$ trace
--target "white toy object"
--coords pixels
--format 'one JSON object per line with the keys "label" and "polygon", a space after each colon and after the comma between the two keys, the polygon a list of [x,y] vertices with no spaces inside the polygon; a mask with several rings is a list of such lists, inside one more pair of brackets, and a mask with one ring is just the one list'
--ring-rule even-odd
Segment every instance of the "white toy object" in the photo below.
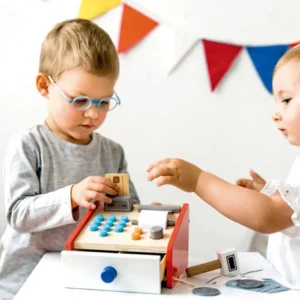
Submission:
{"label": "white toy object", "polygon": [[213,261],[201,264],[187,268],[186,272],[188,277],[191,277],[200,274],[208,272],[213,270],[220,269],[221,271],[221,275],[225,276],[230,275],[236,274],[240,272],[239,264],[238,260],[237,251],[234,249],[226,249],[219,252],[217,252],[218,259]]}

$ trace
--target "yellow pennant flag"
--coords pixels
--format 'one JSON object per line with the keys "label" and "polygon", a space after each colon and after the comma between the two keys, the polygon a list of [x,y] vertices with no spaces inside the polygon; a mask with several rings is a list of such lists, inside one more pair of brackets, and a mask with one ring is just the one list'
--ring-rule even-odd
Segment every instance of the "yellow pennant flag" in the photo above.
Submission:
{"label": "yellow pennant flag", "polygon": [[79,12],[78,18],[88,19],[90,20],[105,13],[115,7],[121,4],[123,2],[120,0],[82,0]]}

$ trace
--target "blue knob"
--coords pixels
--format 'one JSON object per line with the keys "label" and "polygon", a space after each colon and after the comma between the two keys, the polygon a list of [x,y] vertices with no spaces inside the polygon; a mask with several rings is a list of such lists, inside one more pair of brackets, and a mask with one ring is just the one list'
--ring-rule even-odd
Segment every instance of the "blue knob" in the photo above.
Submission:
{"label": "blue knob", "polygon": [[125,227],[126,225],[126,221],[124,220],[120,220],[117,225]]}
{"label": "blue knob", "polygon": [[123,230],[123,226],[118,225],[117,227],[116,225],[115,232],[123,232],[124,228]]}
{"label": "blue knob", "polygon": [[121,216],[121,220],[123,220],[127,223],[129,220],[128,216]]}
{"label": "blue knob", "polygon": [[97,231],[98,229],[98,225],[96,224],[92,224],[90,227],[90,231]]}
{"label": "blue knob", "polygon": [[104,216],[102,214],[98,214],[96,217],[96,219],[101,221],[101,223],[104,219]]}
{"label": "blue knob", "polygon": [[104,268],[101,274],[101,278],[103,282],[107,283],[111,283],[117,276],[117,271],[115,270],[116,269],[110,266],[108,266]]}
{"label": "blue knob", "polygon": [[103,230],[100,230],[99,235],[101,237],[106,237],[108,235],[106,230],[105,229],[101,229]]}
{"label": "blue knob", "polygon": [[116,216],[112,215],[111,216],[110,215],[108,219],[113,221],[114,223],[116,220]]}
{"label": "blue knob", "polygon": [[93,225],[94,223],[95,225],[100,226],[101,222],[101,220],[100,219],[96,219],[93,221]]}
{"label": "blue knob", "polygon": [[102,228],[108,232],[111,231],[111,226],[106,224],[107,225],[102,226],[104,227]]}
{"label": "blue knob", "polygon": [[108,225],[112,226],[114,222],[113,220],[109,219],[108,219],[105,224]]}

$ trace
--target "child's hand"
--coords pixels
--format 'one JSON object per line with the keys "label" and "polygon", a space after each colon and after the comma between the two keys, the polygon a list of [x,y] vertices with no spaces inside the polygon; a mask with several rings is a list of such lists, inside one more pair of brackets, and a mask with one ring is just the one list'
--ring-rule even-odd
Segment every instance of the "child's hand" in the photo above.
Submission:
{"label": "child's hand", "polygon": [[189,192],[194,192],[197,182],[199,176],[201,172],[201,169],[194,165],[181,159],[169,158],[157,162],[150,165],[147,170],[148,174],[147,179],[150,181],[159,177],[160,177],[157,182],[157,186],[160,186],[168,184],[172,185],[184,191]]}
{"label": "child's hand", "polygon": [[104,195],[107,194],[114,196],[118,194],[118,187],[110,181],[100,176],[92,176],[86,178],[80,182],[74,185],[71,192],[71,196],[72,208],[79,206],[85,207],[89,209],[95,209],[95,205],[89,201],[95,200],[102,201],[102,202],[111,203],[112,199]]}
{"label": "child's hand", "polygon": [[265,186],[266,182],[263,178],[252,170],[250,170],[250,176],[252,177],[252,181],[251,179],[242,178],[237,180],[236,183],[238,185],[249,189],[254,190],[259,192]]}

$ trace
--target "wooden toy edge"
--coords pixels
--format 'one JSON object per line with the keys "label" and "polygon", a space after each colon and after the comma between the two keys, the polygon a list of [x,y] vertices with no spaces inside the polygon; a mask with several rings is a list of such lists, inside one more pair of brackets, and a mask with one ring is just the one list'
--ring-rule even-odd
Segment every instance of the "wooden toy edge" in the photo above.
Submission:
{"label": "wooden toy edge", "polygon": [[89,209],[78,224],[73,231],[69,237],[66,242],[66,249],[64,249],[70,251],[74,250],[74,243],[76,239],[85,226],[93,215],[95,211],[98,207],[100,203],[99,201],[95,201],[95,203],[94,203],[96,207],[95,209]]}
{"label": "wooden toy edge", "polygon": [[176,222],[175,227],[169,241],[167,249],[166,286],[169,288],[173,288],[177,281],[174,280],[173,277],[179,278],[181,274],[185,274],[186,269],[188,266],[189,239],[189,205],[186,203],[184,203],[181,210]]}

